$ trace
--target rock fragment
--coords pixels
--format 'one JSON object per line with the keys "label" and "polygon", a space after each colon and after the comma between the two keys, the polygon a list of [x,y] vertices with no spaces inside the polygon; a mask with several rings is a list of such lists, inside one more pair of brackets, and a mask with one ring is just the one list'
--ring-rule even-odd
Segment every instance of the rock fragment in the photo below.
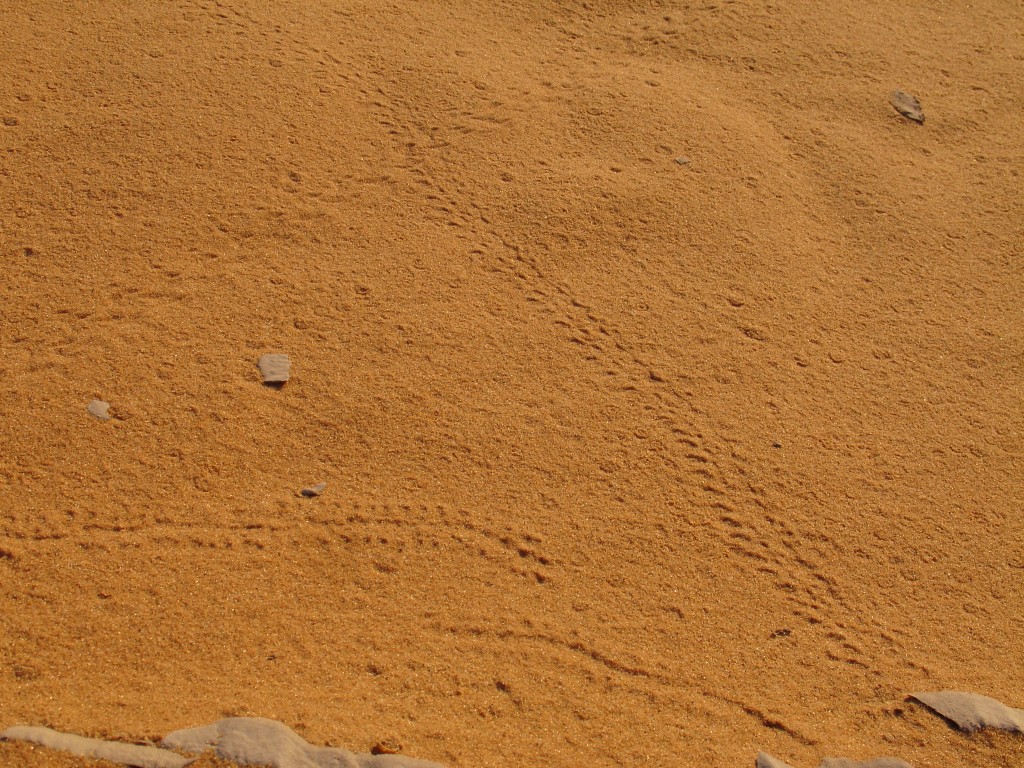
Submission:
{"label": "rock fragment", "polygon": [[354,753],[341,748],[317,747],[308,743],[282,723],[262,718],[227,718],[209,725],[176,731],[170,734],[161,742],[162,746],[189,752],[200,752],[212,748],[218,757],[243,765],[264,765],[276,768],[443,768],[438,763],[390,754],[375,755]]}
{"label": "rock fragment", "polygon": [[884,757],[872,759],[864,761],[857,761],[845,758],[833,758],[825,757],[818,768],[913,768],[913,766],[902,759],[890,757]]}
{"label": "rock fragment", "polygon": [[301,496],[308,498],[312,498],[321,495],[328,485],[325,481],[312,486],[301,489]]}
{"label": "rock fragment", "polygon": [[110,403],[101,400],[95,399],[86,405],[88,413],[97,419],[104,421],[110,420],[111,417],[109,413]]}
{"label": "rock fragment", "polygon": [[912,95],[900,90],[895,90],[890,96],[890,104],[901,114],[909,119],[918,123],[923,123],[925,118],[922,107],[918,99]]}
{"label": "rock fragment", "polygon": [[265,354],[260,357],[257,365],[263,378],[263,383],[267,386],[280,388],[290,380],[290,358],[284,354]]}
{"label": "rock fragment", "polygon": [[0,733],[0,740],[18,740],[68,752],[81,757],[100,759],[137,768],[183,768],[191,763],[195,759],[184,757],[166,749],[88,738],[59,732],[45,727],[23,726],[14,726]]}
{"label": "rock fragment", "polygon": [[755,768],[792,768],[790,765],[764,752],[759,752],[756,759]]}
{"label": "rock fragment", "polygon": [[1016,709],[1007,706],[995,699],[975,693],[952,691],[913,693],[911,697],[951,722],[964,732],[972,732],[985,728],[991,728],[1008,731],[1024,733],[1024,709]]}

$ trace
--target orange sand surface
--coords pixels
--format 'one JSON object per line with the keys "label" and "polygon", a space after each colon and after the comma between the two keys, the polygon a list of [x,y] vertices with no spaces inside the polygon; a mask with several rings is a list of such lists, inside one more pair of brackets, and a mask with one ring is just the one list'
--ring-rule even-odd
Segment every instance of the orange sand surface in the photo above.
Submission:
{"label": "orange sand surface", "polygon": [[[0,0],[0,730],[19,722],[136,741],[235,714],[278,718],[311,742],[360,750],[396,738],[406,754],[458,766],[751,766],[758,749],[807,768],[826,755],[902,757],[918,767],[1024,765],[1024,737],[961,734],[904,697],[916,690],[962,689],[1024,707],[1024,9],[1014,1],[476,0],[150,0],[126,3]],[[98,765],[22,745],[0,744],[0,764],[19,767]],[[290,355],[292,380],[281,390],[262,387],[255,361],[269,351]],[[924,125],[902,118],[887,101],[897,87],[922,100]],[[112,404],[106,423],[85,411],[94,397]],[[297,494],[318,481],[329,485],[318,499]]]}

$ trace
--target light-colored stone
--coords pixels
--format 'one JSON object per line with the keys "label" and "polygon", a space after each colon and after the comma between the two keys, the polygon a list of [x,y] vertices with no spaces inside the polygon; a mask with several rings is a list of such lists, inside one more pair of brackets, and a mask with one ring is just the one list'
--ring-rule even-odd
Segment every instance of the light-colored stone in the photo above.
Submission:
{"label": "light-colored stone", "polygon": [[845,758],[835,758],[825,757],[818,768],[913,768],[913,766],[902,759],[890,757],[884,757],[860,761],[853,760]]}
{"label": "light-colored stone", "polygon": [[138,768],[183,768],[193,762],[194,758],[186,758],[169,750],[151,746],[144,746],[84,737],[59,732],[45,727],[25,726],[13,726],[0,733],[0,740],[19,740],[71,753],[78,756],[108,761]]}
{"label": "light-colored stone", "polygon": [[952,691],[915,693],[910,696],[955,724],[962,731],[971,732],[986,728],[993,728],[1007,731],[1024,733],[1024,709],[1017,709],[1007,706],[995,699],[975,693]]}
{"label": "light-colored stone", "polygon": [[890,96],[890,103],[898,112],[909,119],[919,123],[923,123],[925,118],[922,107],[918,99],[914,96],[900,90],[896,90]]}
{"label": "light-colored stone", "polygon": [[176,731],[168,735],[162,742],[162,746],[189,752],[200,752],[212,748],[218,757],[244,765],[264,765],[276,768],[444,768],[437,763],[391,754],[376,755],[355,753],[339,748],[316,747],[308,743],[280,722],[261,718],[228,718],[209,725]]}
{"label": "light-colored stone", "polygon": [[284,354],[264,354],[259,359],[257,364],[262,376],[264,384],[272,386],[282,386],[290,380],[290,360],[288,356]]}
{"label": "light-colored stone", "polygon": [[759,752],[756,759],[755,768],[791,768],[790,765],[764,752]]}
{"label": "light-colored stone", "polygon": [[97,419],[103,421],[110,420],[111,417],[109,413],[110,404],[102,400],[94,399],[87,406],[88,413]]}

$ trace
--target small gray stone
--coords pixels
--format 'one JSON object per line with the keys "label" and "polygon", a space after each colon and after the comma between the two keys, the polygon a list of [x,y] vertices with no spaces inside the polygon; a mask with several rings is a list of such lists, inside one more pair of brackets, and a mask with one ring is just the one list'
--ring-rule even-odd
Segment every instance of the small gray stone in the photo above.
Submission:
{"label": "small gray stone", "polygon": [[94,399],[87,406],[88,413],[97,419],[103,421],[110,420],[111,417],[109,413],[110,404],[102,400]]}
{"label": "small gray stone", "polygon": [[691,162],[690,158],[683,156],[675,158],[676,163],[682,166],[688,166]]}
{"label": "small gray stone", "polygon": [[919,123],[923,123],[925,118],[920,102],[916,97],[900,90],[896,90],[890,96],[890,103],[898,112],[909,119]]}
{"label": "small gray stone", "polygon": [[833,758],[825,757],[818,768],[913,768],[913,766],[902,759],[890,757],[884,757],[872,759],[864,761],[857,761],[845,758]]}
{"label": "small gray stone", "polygon": [[791,768],[790,765],[764,752],[759,752],[756,759],[755,768]]}
{"label": "small gray stone", "polygon": [[264,354],[259,358],[258,367],[261,373],[265,385],[276,387],[280,387],[289,381],[290,375],[290,360],[288,356],[284,354]]}
{"label": "small gray stone", "polygon": [[325,481],[312,486],[304,488],[300,492],[303,497],[312,498],[321,495],[328,485]]}
{"label": "small gray stone", "polygon": [[1014,732],[1024,733],[1024,710],[1008,707],[995,699],[978,694],[954,691],[911,693],[911,698],[918,701],[953,723],[962,731],[973,732],[987,727]]}

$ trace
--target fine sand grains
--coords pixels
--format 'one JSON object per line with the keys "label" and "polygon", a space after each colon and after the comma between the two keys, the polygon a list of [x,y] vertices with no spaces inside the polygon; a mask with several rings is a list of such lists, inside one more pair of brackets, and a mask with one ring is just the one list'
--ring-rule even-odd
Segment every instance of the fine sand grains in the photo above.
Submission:
{"label": "fine sand grains", "polygon": [[[414,3],[233,0],[65,4],[0,1],[0,730],[18,724],[132,743],[232,717],[273,718],[309,743],[364,753],[394,739],[404,755],[459,766],[748,766],[760,751],[802,768],[835,754],[859,761],[887,755],[924,767],[1024,765],[1020,734],[953,729],[907,692],[972,691],[1019,707],[1024,523],[1021,513],[1024,167],[1024,8],[1012,3],[785,2],[449,1]],[[69,766],[53,753],[0,743],[2,765]],[[288,384],[263,386],[262,355],[288,354]],[[893,110],[894,89],[916,96],[928,114],[920,125]],[[103,422],[87,410],[93,398],[111,404]]]}

